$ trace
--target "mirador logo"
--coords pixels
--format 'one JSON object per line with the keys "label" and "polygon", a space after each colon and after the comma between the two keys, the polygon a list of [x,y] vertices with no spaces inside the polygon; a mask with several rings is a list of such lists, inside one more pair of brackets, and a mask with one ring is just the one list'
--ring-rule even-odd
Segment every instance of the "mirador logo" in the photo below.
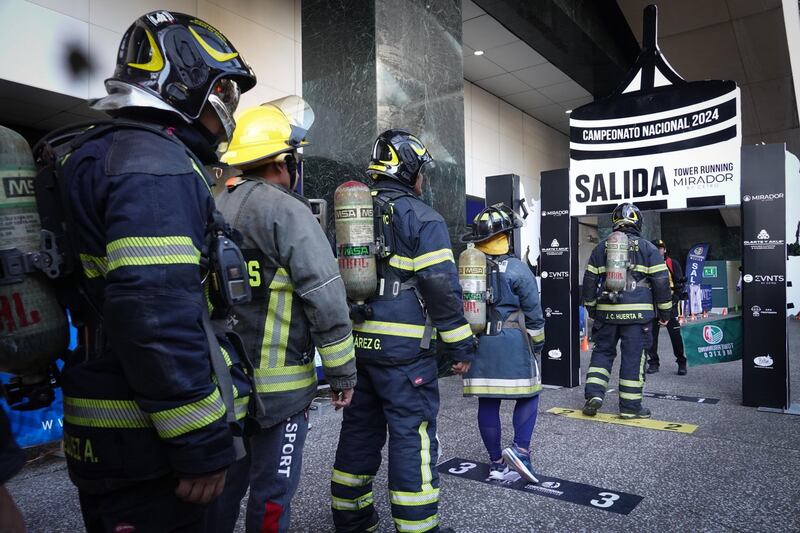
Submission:
{"label": "mirador logo", "polygon": [[719,344],[723,340],[724,334],[722,330],[718,326],[710,325],[706,325],[703,329],[703,338],[707,344],[714,345]]}

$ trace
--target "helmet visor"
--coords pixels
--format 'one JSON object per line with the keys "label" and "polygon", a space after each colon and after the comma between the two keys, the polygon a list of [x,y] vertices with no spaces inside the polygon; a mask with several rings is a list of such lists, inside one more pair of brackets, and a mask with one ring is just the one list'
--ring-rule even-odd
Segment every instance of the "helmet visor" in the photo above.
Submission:
{"label": "helmet visor", "polygon": [[286,118],[291,128],[290,136],[287,142],[294,147],[299,147],[303,142],[308,132],[314,121],[315,117],[313,110],[307,102],[300,97],[295,95],[291,95],[283,98],[264,103],[263,106],[273,106],[282,112]]}
{"label": "helmet visor", "polygon": [[233,116],[238,106],[241,94],[240,87],[236,81],[225,78],[223,78],[216,83],[212,90],[211,94],[217,97],[225,107],[228,113]]}

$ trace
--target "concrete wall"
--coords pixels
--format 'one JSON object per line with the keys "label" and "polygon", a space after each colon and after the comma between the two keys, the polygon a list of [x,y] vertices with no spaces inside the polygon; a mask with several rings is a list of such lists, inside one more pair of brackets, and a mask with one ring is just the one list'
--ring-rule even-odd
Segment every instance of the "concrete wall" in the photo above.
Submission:
{"label": "concrete wall", "polygon": [[520,175],[528,196],[539,199],[540,171],[569,167],[569,144],[566,136],[475,85],[465,80],[464,96],[465,108],[465,174],[467,194],[485,197],[485,176],[512,173]]}
{"label": "concrete wall", "polygon": [[[256,72],[259,85],[242,97],[242,108],[289,94],[301,94],[302,88],[300,10],[301,0],[0,0],[0,18],[3,22],[3,30],[0,35],[0,78],[22,84],[82,99],[105,95],[103,81],[113,73],[116,54],[122,34],[136,18],[149,11],[164,9],[195,15],[216,27],[231,40]],[[66,58],[70,48],[87,56],[93,68],[87,76],[75,77],[68,71]],[[49,124],[46,120],[35,124],[42,129],[57,126],[70,117],[61,116],[58,123]]]}

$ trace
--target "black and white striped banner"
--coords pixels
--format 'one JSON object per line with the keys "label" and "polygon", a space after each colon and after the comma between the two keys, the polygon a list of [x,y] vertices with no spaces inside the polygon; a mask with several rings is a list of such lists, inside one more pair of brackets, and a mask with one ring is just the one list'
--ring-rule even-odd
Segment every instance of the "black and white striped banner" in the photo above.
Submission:
{"label": "black and white striped banner", "polygon": [[656,45],[655,10],[650,19],[645,18],[644,49],[622,89],[610,97],[575,109],[570,115],[570,214],[574,216],[609,212],[622,201],[631,201],[643,209],[679,209],[731,205],[738,205],[740,196],[740,153],[741,141],[740,90],[733,81],[710,81],[686,82],[671,68]]}

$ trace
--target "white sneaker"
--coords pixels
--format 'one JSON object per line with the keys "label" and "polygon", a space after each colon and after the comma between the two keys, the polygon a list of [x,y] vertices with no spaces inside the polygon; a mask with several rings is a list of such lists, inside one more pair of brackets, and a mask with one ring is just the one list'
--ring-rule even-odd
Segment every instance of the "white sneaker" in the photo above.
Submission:
{"label": "white sneaker", "polygon": [[490,463],[489,470],[489,479],[494,480],[503,481],[506,475],[510,472],[509,468],[504,462],[500,461],[501,462],[494,462]]}

